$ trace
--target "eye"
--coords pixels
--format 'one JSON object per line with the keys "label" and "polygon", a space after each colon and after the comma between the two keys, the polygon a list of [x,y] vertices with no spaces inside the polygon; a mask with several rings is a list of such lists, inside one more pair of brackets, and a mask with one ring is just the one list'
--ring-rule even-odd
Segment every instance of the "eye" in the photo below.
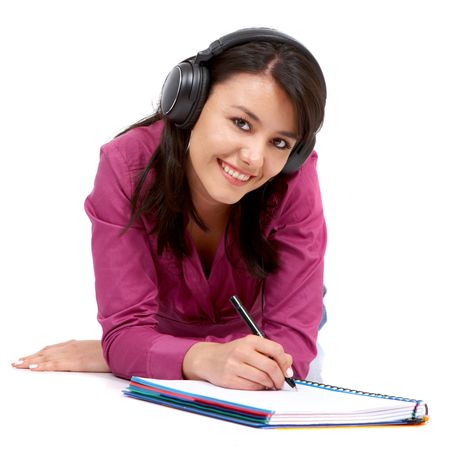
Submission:
{"label": "eye", "polygon": [[277,138],[272,141],[273,145],[279,149],[285,150],[286,149],[291,149],[291,147],[289,143],[283,139],[281,138]]}
{"label": "eye", "polygon": [[244,119],[240,118],[233,118],[232,121],[239,129],[246,131],[250,131],[251,128],[249,123]]}

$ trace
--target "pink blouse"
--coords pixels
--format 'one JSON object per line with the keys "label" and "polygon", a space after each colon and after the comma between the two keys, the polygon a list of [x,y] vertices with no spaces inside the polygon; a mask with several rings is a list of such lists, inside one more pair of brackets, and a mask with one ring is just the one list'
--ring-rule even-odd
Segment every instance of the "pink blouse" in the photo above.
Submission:
{"label": "pink blouse", "polygon": [[[237,294],[268,338],[281,344],[293,358],[294,375],[303,378],[307,376],[309,364],[316,355],[316,338],[322,313],[323,262],[326,243],[326,230],[316,169],[317,155],[315,151],[297,173],[285,177],[285,189],[277,198],[275,209],[266,233],[277,247],[281,264],[280,270],[262,281],[250,276],[242,262],[238,266],[231,264],[225,252],[224,240],[220,241],[208,278],[204,273],[199,257],[188,233],[185,238],[192,248],[192,255],[180,260],[166,250],[158,256],[156,236],[148,233],[152,225],[148,218],[141,218],[123,236],[119,234],[130,218],[130,201],[137,173],[144,168],[158,144],[163,124],[158,122],[150,126],[136,128],[114,139],[101,148],[99,165],[93,189],[85,202],[85,209],[92,223],[92,248],[99,321],[103,330],[102,344],[105,357],[113,373],[118,376],[128,378],[133,375],[165,379],[182,379],[182,362],[187,351],[196,341],[227,342],[249,334],[248,329],[229,301],[231,295]],[[233,255],[233,244],[227,247]]]}

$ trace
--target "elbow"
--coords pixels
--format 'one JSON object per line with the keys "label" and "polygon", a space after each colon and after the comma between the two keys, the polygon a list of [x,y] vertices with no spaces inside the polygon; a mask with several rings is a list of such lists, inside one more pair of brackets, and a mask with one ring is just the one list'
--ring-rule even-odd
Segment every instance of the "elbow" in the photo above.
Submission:
{"label": "elbow", "polygon": [[112,336],[109,334],[104,334],[101,341],[102,345],[103,355],[106,362],[112,374],[120,378],[129,379],[134,375],[129,372],[124,364],[122,359],[123,359],[120,355],[123,351],[120,346],[116,341],[118,335]]}
{"label": "elbow", "polygon": [[149,371],[149,353],[146,336],[149,331],[145,328],[122,328],[105,333],[102,339],[102,346],[104,357],[111,371],[115,376],[129,380],[132,376],[151,377]]}

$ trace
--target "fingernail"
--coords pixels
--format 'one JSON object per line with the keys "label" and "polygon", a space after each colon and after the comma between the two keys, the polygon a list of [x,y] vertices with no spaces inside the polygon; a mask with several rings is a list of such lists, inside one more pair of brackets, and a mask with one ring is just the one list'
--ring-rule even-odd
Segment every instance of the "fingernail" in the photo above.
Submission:
{"label": "fingernail", "polygon": [[37,368],[38,366],[38,364],[30,364],[29,367],[31,369]]}
{"label": "fingernail", "polygon": [[12,363],[14,365],[19,365],[23,364],[24,361],[22,360],[18,360]]}
{"label": "fingernail", "polygon": [[293,376],[293,371],[291,367],[289,367],[286,371],[286,376],[290,378]]}

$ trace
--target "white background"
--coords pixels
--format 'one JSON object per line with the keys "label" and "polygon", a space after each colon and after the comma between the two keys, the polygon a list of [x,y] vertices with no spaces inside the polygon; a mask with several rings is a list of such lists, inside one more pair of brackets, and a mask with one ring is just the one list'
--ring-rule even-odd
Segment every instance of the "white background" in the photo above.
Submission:
{"label": "white background", "polygon": [[[449,202],[449,80],[449,18],[444,1],[305,1],[301,0],[204,2],[200,1],[38,1],[4,2],[0,8],[0,133],[1,259],[0,293],[1,309],[0,371],[10,378],[9,396],[18,392],[9,362],[49,344],[72,338],[99,338],[90,245],[90,224],[83,210],[84,199],[91,190],[98,162],[98,148],[125,127],[154,111],[164,78],[173,65],[207,47],[212,40],[241,27],[270,26],[296,37],[314,53],[325,73],[329,93],[324,127],[318,136],[319,174],[329,234],[326,262],[327,303],[329,320],[320,337],[325,353],[324,380],[328,383],[425,399],[430,405],[431,423],[412,432],[390,431],[389,441],[409,455],[427,449],[427,444],[442,442],[449,402],[445,398],[448,355]],[[345,451],[364,452],[368,437],[355,430],[348,437],[355,444]],[[307,435],[309,442],[326,443],[326,432],[298,436],[300,450]],[[387,451],[392,444],[379,438],[371,447],[375,454]],[[283,434],[277,436],[276,448],[282,450]],[[26,410],[18,395],[14,408]],[[43,424],[52,414],[42,411]],[[14,432],[26,437],[27,429]]]}

